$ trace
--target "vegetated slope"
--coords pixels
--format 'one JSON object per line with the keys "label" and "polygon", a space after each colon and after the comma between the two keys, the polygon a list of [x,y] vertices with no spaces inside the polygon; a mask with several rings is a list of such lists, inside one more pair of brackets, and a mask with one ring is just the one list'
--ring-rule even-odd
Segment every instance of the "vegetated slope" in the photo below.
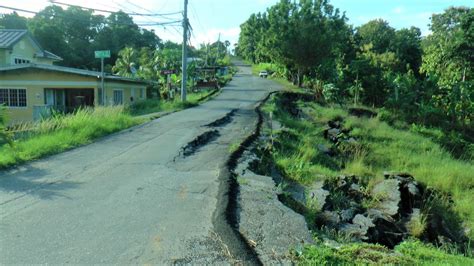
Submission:
{"label": "vegetated slope", "polygon": [[[306,94],[285,93],[277,96],[265,106],[266,112],[271,113],[274,120],[281,123],[282,129],[276,132],[267,133],[272,135],[273,145],[268,144],[262,152],[262,164],[256,167],[263,171],[273,165],[288,181],[283,187],[293,183],[304,185],[306,191],[315,191],[315,184],[329,191],[330,195],[321,202],[311,203],[307,196],[303,212],[319,234],[319,245],[296,252],[304,262],[326,261],[332,263],[356,262],[401,263],[428,263],[432,262],[462,264],[474,263],[474,260],[458,255],[450,255],[430,245],[413,239],[420,239],[456,253],[460,252],[472,256],[472,245],[474,221],[474,207],[471,203],[474,193],[474,167],[471,162],[455,160],[451,155],[431,140],[413,132],[398,130],[380,121],[377,117],[351,116],[347,110],[334,106],[323,106],[314,102],[312,95]],[[391,178],[398,178],[397,183],[401,185],[402,176],[407,176],[407,186],[411,186],[418,191],[418,206],[411,206],[406,217],[398,211],[386,218],[394,220],[393,225],[402,225],[398,238],[403,241],[396,243],[395,252],[383,246],[359,243],[365,238],[343,233],[341,223],[332,226],[322,222],[322,214],[340,214],[342,210],[335,210],[337,205],[355,206],[351,219],[359,214],[371,217],[364,212],[375,206],[386,202],[391,197],[384,192],[374,196],[373,192],[389,176],[387,172],[394,173]],[[355,204],[344,190],[344,185],[332,185],[341,181],[360,188],[360,202]],[[377,231],[369,224],[365,232],[369,236],[365,240],[374,243],[372,235]],[[395,209],[402,209],[404,195],[396,203]],[[291,206],[298,209],[294,201],[285,201]],[[421,213],[412,220],[416,208]],[[354,242],[340,247],[342,242]],[[381,225],[373,220],[366,223],[376,223],[376,227]],[[427,232],[436,228],[442,231]],[[339,220],[341,215],[336,215]]]}

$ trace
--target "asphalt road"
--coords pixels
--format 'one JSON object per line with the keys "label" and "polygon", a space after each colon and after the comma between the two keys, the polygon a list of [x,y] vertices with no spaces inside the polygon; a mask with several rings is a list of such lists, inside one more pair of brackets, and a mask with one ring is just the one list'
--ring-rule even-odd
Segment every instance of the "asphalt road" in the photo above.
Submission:
{"label": "asphalt road", "polygon": [[[123,132],[105,138],[92,144],[0,173],[0,264],[18,263],[22,264],[39,263],[60,264],[69,263],[86,264],[109,263],[119,264],[204,263],[233,263],[244,260],[252,261],[237,237],[233,235],[224,218],[223,211],[227,205],[226,197],[227,171],[225,164],[232,149],[254,130],[257,116],[253,108],[272,90],[276,90],[279,86],[272,81],[251,76],[249,67],[242,66],[232,82],[214,99],[200,106],[172,114]],[[202,136],[213,136],[209,142],[195,150],[192,145],[184,149],[189,143],[207,142]],[[222,120],[215,127],[205,125],[224,117],[235,109],[234,115]]]}

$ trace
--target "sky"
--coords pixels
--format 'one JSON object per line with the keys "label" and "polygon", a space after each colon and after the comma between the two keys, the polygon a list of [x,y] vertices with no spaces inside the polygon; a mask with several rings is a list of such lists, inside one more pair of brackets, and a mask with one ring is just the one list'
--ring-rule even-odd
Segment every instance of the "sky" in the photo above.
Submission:
{"label": "sky", "polygon": [[[397,29],[414,26],[420,28],[423,35],[429,35],[430,16],[434,13],[439,13],[451,6],[461,6],[474,7],[474,0],[330,0],[331,4],[342,11],[346,12],[350,24],[357,26],[361,25],[373,19],[381,18],[389,22],[391,26]],[[211,43],[217,41],[220,35],[220,41],[228,40],[233,44],[237,42],[241,24],[246,21],[252,13],[264,12],[269,7],[278,2],[278,0],[189,0],[188,11],[188,17],[192,27],[191,44],[197,47],[203,43]],[[56,0],[60,2],[98,9],[114,11],[122,10],[126,12],[163,14],[182,11],[184,6],[184,0],[61,0]],[[35,11],[39,11],[51,3],[47,0],[1,0],[0,5]],[[177,26],[155,26],[146,28],[155,30],[156,34],[163,40],[169,40],[180,43],[182,42],[182,29]],[[157,17],[153,18],[139,17],[134,17],[135,23],[143,23],[164,22],[168,19],[181,19],[181,14],[169,16],[165,18]],[[0,8],[0,13],[11,13],[8,9]],[[17,12],[21,15],[28,17],[32,14]]]}

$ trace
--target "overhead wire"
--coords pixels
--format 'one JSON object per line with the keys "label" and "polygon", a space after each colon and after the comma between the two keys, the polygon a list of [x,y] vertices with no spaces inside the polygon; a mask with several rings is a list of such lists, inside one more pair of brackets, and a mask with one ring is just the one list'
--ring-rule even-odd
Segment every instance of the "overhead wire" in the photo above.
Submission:
{"label": "overhead wire", "polygon": [[[147,23],[133,23],[135,22],[130,23],[126,23],[120,22],[122,23],[116,23],[117,25],[134,26],[144,27],[147,26],[154,26],[169,25],[167,26],[174,25],[180,25],[181,21],[180,20],[176,20],[176,21],[165,22]],[[21,12],[37,15],[38,15],[42,14],[40,12],[34,11],[18,8],[0,5],[0,8],[16,11]],[[70,17],[62,16],[58,14],[54,14],[54,16],[65,19],[73,19],[73,20],[86,22],[86,20],[74,17]]]}
{"label": "overhead wire", "polygon": [[[118,11],[113,11],[101,9],[99,9],[87,7],[65,3],[53,0],[49,0],[49,2],[62,5],[73,7],[77,7],[85,9],[87,9],[99,12],[110,13],[115,13]],[[179,11],[177,12],[166,13],[160,14],[155,14],[135,13],[127,13],[128,15],[133,16],[152,16],[150,17],[164,16],[177,14],[181,14],[183,12]]]}
{"label": "overhead wire", "polygon": [[[149,9],[147,9],[138,5],[127,0],[126,3],[127,3],[135,7],[145,11],[148,12],[153,13],[155,12]],[[171,20],[176,19],[174,18],[170,18],[164,15],[160,16],[161,18]],[[181,14],[182,14],[182,12],[178,13]]]}
{"label": "overhead wire", "polygon": [[[152,13],[155,12],[148,9],[142,7],[138,5],[132,3],[128,1],[126,2],[137,8],[144,10],[148,12]],[[130,11],[135,12],[134,10],[129,7],[127,7],[121,4],[114,1],[114,3],[125,9],[126,11]],[[168,26],[169,25],[165,25],[161,27],[164,31],[168,32],[173,35],[175,36],[173,31],[168,30],[166,26]],[[145,18],[150,22],[155,22],[151,19],[153,18]],[[170,24],[170,27],[175,27],[174,25]],[[178,37],[179,39],[179,35],[178,33]]]}

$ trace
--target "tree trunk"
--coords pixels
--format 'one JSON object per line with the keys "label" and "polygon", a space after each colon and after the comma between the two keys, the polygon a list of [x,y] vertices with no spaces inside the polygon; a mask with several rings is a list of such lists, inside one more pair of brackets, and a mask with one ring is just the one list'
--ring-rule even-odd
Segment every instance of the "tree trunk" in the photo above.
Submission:
{"label": "tree trunk", "polygon": [[298,68],[297,75],[297,85],[300,89],[302,86],[302,79],[303,81],[302,72],[303,72],[301,68]]}

